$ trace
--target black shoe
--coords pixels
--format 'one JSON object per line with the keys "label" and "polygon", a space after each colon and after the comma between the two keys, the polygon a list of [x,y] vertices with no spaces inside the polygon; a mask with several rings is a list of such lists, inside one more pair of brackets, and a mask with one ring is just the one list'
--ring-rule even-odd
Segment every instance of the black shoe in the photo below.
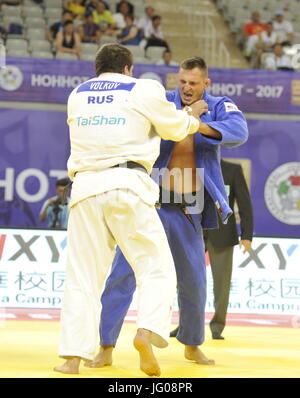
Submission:
{"label": "black shoe", "polygon": [[219,333],[212,333],[212,339],[222,340],[226,339]]}
{"label": "black shoe", "polygon": [[170,332],[170,337],[176,337],[179,329],[179,325],[177,328]]}

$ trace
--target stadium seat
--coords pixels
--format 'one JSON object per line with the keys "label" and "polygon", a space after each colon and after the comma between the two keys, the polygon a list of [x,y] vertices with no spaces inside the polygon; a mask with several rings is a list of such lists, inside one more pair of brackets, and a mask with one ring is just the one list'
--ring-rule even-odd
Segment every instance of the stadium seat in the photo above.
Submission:
{"label": "stadium seat", "polygon": [[62,10],[63,5],[62,0],[44,0],[44,4],[45,8],[61,8]]}
{"label": "stadium seat", "polygon": [[110,10],[111,8],[112,13],[115,13],[116,8],[116,4],[120,1],[118,0],[109,0]]}
{"label": "stadium seat", "polygon": [[165,50],[165,47],[150,46],[152,47],[148,47],[146,51],[146,57],[152,60],[153,61],[157,61],[160,59],[161,59],[163,51]]}
{"label": "stadium seat", "polygon": [[273,12],[269,10],[260,10],[261,20],[263,22],[267,22],[273,20],[274,16]]}
{"label": "stadium seat", "polygon": [[43,11],[43,9],[39,7],[24,7],[23,14],[25,17],[36,18],[42,18],[44,14]]}
{"label": "stadium seat", "polygon": [[46,20],[45,22],[44,18],[28,17],[27,17],[24,21],[25,26],[27,26],[27,28],[41,28],[45,29],[46,27]]}
{"label": "stadium seat", "polygon": [[139,18],[139,17],[143,16],[144,12],[144,9],[145,7],[143,3],[135,3],[134,5],[135,9],[134,10],[135,16]]}
{"label": "stadium seat", "polygon": [[245,9],[237,9],[231,16],[229,24],[230,24],[230,28],[231,32],[235,33],[240,29],[241,25],[241,21],[245,21],[250,22],[250,15],[249,10]]}
{"label": "stadium seat", "polygon": [[46,8],[45,11],[45,17],[47,17],[49,19],[55,19],[57,21],[61,19],[62,11],[62,9],[60,8]]}
{"label": "stadium seat", "polygon": [[298,1],[293,0],[289,0],[286,4],[287,8],[289,11],[298,13],[300,10],[300,5]]}
{"label": "stadium seat", "polygon": [[53,58],[53,54],[51,52],[47,51],[32,51],[31,55],[33,56],[31,57],[40,58],[47,58],[51,59]]}
{"label": "stadium seat", "polygon": [[100,38],[100,42],[102,46],[104,44],[117,43],[117,38],[114,36],[102,35]]}
{"label": "stadium seat", "polygon": [[250,12],[257,11],[261,12],[263,8],[263,5],[261,0],[248,0],[246,4],[245,5]]}
{"label": "stadium seat", "polygon": [[10,24],[15,23],[13,24],[18,24],[22,26],[24,25],[24,22],[22,18],[21,17],[13,16],[5,16],[4,20],[3,21],[3,26],[8,32]]}
{"label": "stadium seat", "polygon": [[288,10],[289,8],[289,0],[282,0],[281,3],[281,5],[280,9],[283,10]]}
{"label": "stadium seat", "polygon": [[77,56],[75,54],[61,53],[57,53],[56,55],[56,59],[73,60],[78,60]]}
{"label": "stadium seat", "polygon": [[49,41],[45,40],[30,40],[29,44],[29,48],[33,51],[51,52],[51,45]]}
{"label": "stadium seat", "polygon": [[300,29],[299,32],[294,32],[294,43],[296,44],[300,44]]}
{"label": "stadium seat", "polygon": [[249,18],[246,17],[246,15],[238,15],[232,23],[231,21],[230,27],[230,31],[233,33],[238,33],[243,31],[245,25],[249,22]]}
{"label": "stadium seat", "polygon": [[222,11],[224,2],[224,0],[216,0],[216,5],[218,10],[221,11]]}
{"label": "stadium seat", "polygon": [[81,53],[80,58],[81,60],[94,61],[95,61],[95,54],[87,53]]}
{"label": "stadium seat", "polygon": [[144,56],[134,56],[134,63],[139,64],[153,64],[153,61],[151,59],[143,57]]}
{"label": "stadium seat", "polygon": [[80,49],[81,53],[87,54],[91,54],[95,55],[99,47],[99,45],[91,43],[81,43],[81,45]]}
{"label": "stadium seat", "polygon": [[243,4],[242,6],[240,0],[229,0],[224,3],[223,10],[224,20],[227,22],[231,20],[231,15],[235,13],[237,9],[243,9]]}
{"label": "stadium seat", "polygon": [[[296,10],[293,14],[293,22],[294,30],[296,31],[300,31],[300,7],[299,9],[296,13]],[[299,26],[299,30],[298,28]]]}
{"label": "stadium seat", "polygon": [[270,0],[266,2],[265,8],[274,12],[277,10],[282,10],[284,9],[284,5],[282,0]]}
{"label": "stadium seat", "polygon": [[28,39],[33,40],[40,40],[45,38],[45,29],[39,28],[28,28],[26,34]]}
{"label": "stadium seat", "polygon": [[30,55],[28,51],[24,49],[17,49],[9,48],[7,51],[6,55],[9,56],[26,57],[30,57]]}
{"label": "stadium seat", "polygon": [[23,0],[23,5],[29,7],[37,7],[38,5],[32,0]]}
{"label": "stadium seat", "polygon": [[2,9],[2,13],[5,20],[6,15],[7,16],[13,16],[20,17],[21,15],[21,9],[20,7],[10,6],[3,6]]}
{"label": "stadium seat", "polygon": [[138,45],[131,45],[129,46],[128,47],[129,51],[130,50],[134,57],[142,57],[143,59],[144,55],[144,51],[145,52],[143,48],[142,48]]}
{"label": "stadium seat", "polygon": [[6,42],[6,46],[7,50],[27,50],[28,48],[28,44],[26,40],[24,39],[16,39],[8,38]]}

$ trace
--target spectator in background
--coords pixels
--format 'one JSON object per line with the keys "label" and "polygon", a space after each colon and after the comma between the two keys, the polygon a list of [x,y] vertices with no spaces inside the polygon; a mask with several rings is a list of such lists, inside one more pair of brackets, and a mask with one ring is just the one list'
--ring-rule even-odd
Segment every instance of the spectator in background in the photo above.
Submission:
{"label": "spectator in background", "polygon": [[282,46],[280,43],[276,43],[273,47],[273,54],[270,54],[270,56],[266,58],[264,67],[265,69],[274,70],[293,70],[291,58],[287,55],[284,54]]}
{"label": "spectator in background", "polygon": [[116,6],[116,13],[119,13],[122,5],[122,3],[126,3],[128,5],[129,9],[129,13],[133,15],[134,15],[134,7],[132,3],[131,3],[127,0],[123,0],[119,2],[118,2]]}
{"label": "spectator in background", "polygon": [[176,62],[172,60],[172,51],[165,49],[162,55],[162,59],[158,61],[157,61],[156,65],[172,66],[176,66],[180,65]]}
{"label": "spectator in background", "polygon": [[261,64],[261,57],[262,53],[270,53],[273,51],[273,47],[278,41],[278,35],[274,32],[273,28],[273,24],[271,20],[270,22],[267,23],[267,29],[258,35],[253,36],[256,49],[255,60],[254,67],[258,67],[259,68]]}
{"label": "spectator in background", "polygon": [[259,35],[254,36],[256,40],[256,47],[262,49],[263,52],[272,52],[272,49],[274,45],[278,40],[278,35],[275,31],[274,33],[273,25],[272,21],[271,21],[267,23],[266,27],[266,31],[262,31]]}
{"label": "spectator in background", "polygon": [[145,31],[148,25],[150,27],[152,24],[152,18],[154,15],[155,11],[153,7],[151,6],[147,6],[149,7],[145,7],[145,15],[140,18],[137,24],[137,27],[145,32]]}
{"label": "spectator in background", "polygon": [[260,21],[260,14],[258,11],[254,11],[251,15],[251,22],[246,24],[243,31],[246,37],[248,37],[252,35],[256,35],[260,33],[265,30],[266,30],[266,24],[261,22]]}
{"label": "spectator in background", "polygon": [[144,34],[146,41],[145,50],[149,47],[153,46],[164,47],[169,50],[169,46],[167,42],[164,39],[163,30],[162,32],[161,23],[161,17],[158,15],[154,15],[152,18],[152,24],[147,26],[146,30],[145,30]]}
{"label": "spectator in background", "polygon": [[126,24],[125,19],[127,15],[131,14],[129,10],[129,5],[128,3],[123,1],[123,3],[122,1],[119,8],[119,12],[113,14],[113,18],[115,22],[116,26],[116,28],[121,30],[125,28],[126,26]]}
{"label": "spectator in background", "polygon": [[114,32],[115,26],[115,22],[112,15],[111,11],[107,10],[105,4],[102,0],[99,0],[97,4],[97,8],[93,12],[92,16],[93,14],[94,23],[98,24],[100,27],[100,31],[105,34],[108,35],[112,35]]}
{"label": "spectator in background", "polygon": [[85,15],[85,23],[80,26],[78,30],[79,35],[82,43],[97,43],[99,42],[101,33],[100,32],[100,26],[94,23],[93,14],[89,13]]}
{"label": "spectator in background", "polygon": [[139,45],[141,38],[139,29],[134,24],[134,17],[131,13],[125,17],[126,27],[122,30],[120,35],[119,36],[119,43],[123,45]]}
{"label": "spectator in background", "polygon": [[46,30],[46,36],[51,43],[53,43],[55,40],[58,32],[63,30],[63,29],[65,22],[70,21],[72,21],[72,13],[69,11],[65,10],[62,14],[61,21],[59,21],[51,25],[49,29],[48,27]]}
{"label": "spectator in background", "polygon": [[273,24],[274,32],[278,35],[280,43],[284,46],[287,45],[291,45],[293,40],[293,27],[291,23],[291,22],[285,20],[284,17],[284,11],[279,10],[275,12],[275,18],[273,22]]}
{"label": "spectator in background", "polygon": [[250,59],[252,48],[251,43],[251,36],[260,34],[261,32],[266,30],[266,24],[261,22],[260,21],[260,13],[256,11],[254,11],[251,15],[251,22],[246,24],[244,27],[243,31],[245,38],[246,41],[245,46],[245,56],[249,59]]}
{"label": "spectator in background", "polygon": [[70,0],[72,1],[67,1],[66,4],[65,8],[73,14],[74,18],[78,19],[82,19],[86,11],[85,5],[84,7],[82,4],[82,0]]}
{"label": "spectator in background", "polygon": [[91,13],[95,10],[96,10],[98,2],[98,0],[88,0],[84,2],[84,5],[86,9],[86,13]]}
{"label": "spectator in background", "polygon": [[[85,0],[83,3],[83,4],[86,8],[86,12],[90,12],[95,10],[97,8],[97,4],[99,0]],[[110,10],[110,8],[106,1],[103,0],[103,1],[105,5],[105,9]]]}
{"label": "spectator in background", "polygon": [[56,228],[58,229],[63,228],[67,228],[68,214],[68,203],[69,199],[67,198],[66,204],[63,204],[64,190],[69,183],[70,182],[69,178],[64,178],[56,180],[56,191],[57,195],[45,201],[42,207],[39,217],[39,221],[43,223],[46,219],[48,228]]}
{"label": "spectator in background", "polygon": [[80,55],[80,44],[81,42],[79,34],[75,32],[73,21],[67,21],[64,25],[63,31],[58,32],[55,43],[56,49],[56,54],[61,53],[75,54],[79,59]]}

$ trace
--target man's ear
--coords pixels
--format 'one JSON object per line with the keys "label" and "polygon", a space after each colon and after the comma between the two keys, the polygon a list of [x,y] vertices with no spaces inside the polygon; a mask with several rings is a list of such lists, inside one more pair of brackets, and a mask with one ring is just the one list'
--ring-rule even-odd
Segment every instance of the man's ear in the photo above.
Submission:
{"label": "man's ear", "polygon": [[130,67],[127,66],[129,65],[125,65],[123,72],[123,74],[127,75],[128,76],[132,76],[133,74],[133,65]]}
{"label": "man's ear", "polygon": [[205,84],[205,89],[206,89],[210,86],[211,82],[211,79],[207,78],[206,77],[205,82],[204,86]]}

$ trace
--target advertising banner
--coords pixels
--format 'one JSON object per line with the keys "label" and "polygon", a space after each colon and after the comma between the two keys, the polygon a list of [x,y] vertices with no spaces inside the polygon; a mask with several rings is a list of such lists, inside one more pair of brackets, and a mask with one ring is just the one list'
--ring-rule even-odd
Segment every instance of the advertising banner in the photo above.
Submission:
{"label": "advertising banner", "polygon": [[[53,103],[60,103],[65,104],[71,91],[79,84],[95,75],[93,61],[85,61],[55,60],[12,57],[7,57],[7,67],[0,70],[0,101],[19,101]],[[244,112],[250,112],[284,114],[299,114],[300,108],[300,72],[255,70],[249,69],[232,69],[210,68],[210,76],[212,83],[209,91],[212,95],[221,96],[228,96],[233,99]],[[134,77],[157,79],[169,89],[173,89],[177,84],[177,77],[178,67],[170,67],[145,64],[136,64],[134,70]]]}
{"label": "advertising banner", "polygon": [[67,239],[65,231],[37,230],[15,229],[0,229],[0,306],[7,308],[61,308],[61,303],[65,279],[65,270]]}
{"label": "advertising banner", "polygon": [[[60,309],[61,305],[66,275],[65,269],[67,242],[66,231],[13,229],[0,229],[0,307],[9,308],[25,308]],[[300,239],[287,239],[256,237],[253,242],[253,247],[251,253],[243,254],[237,245],[234,252],[234,264],[230,296],[229,313],[258,314],[297,315],[300,311],[300,280],[299,271]],[[213,312],[213,284],[209,265],[207,271],[208,287],[207,312]],[[132,301],[131,310],[136,310],[136,298]],[[176,301],[173,310],[178,310]]]}
{"label": "advertising banner", "polygon": [[253,205],[255,233],[259,235],[284,236],[300,237],[300,155],[299,122],[295,121],[269,120],[260,120],[248,119],[249,139],[244,145],[231,149],[222,148],[222,156],[226,158],[236,158],[242,162],[248,160],[250,164],[250,179],[251,197]]}
{"label": "advertising banner", "polygon": [[55,188],[56,179],[65,177],[67,173],[66,168],[70,149],[68,129],[66,121],[66,112],[12,109],[0,109],[1,124],[0,129],[0,226],[19,226],[26,227],[43,226],[38,220],[39,213],[45,200],[56,195]]}

